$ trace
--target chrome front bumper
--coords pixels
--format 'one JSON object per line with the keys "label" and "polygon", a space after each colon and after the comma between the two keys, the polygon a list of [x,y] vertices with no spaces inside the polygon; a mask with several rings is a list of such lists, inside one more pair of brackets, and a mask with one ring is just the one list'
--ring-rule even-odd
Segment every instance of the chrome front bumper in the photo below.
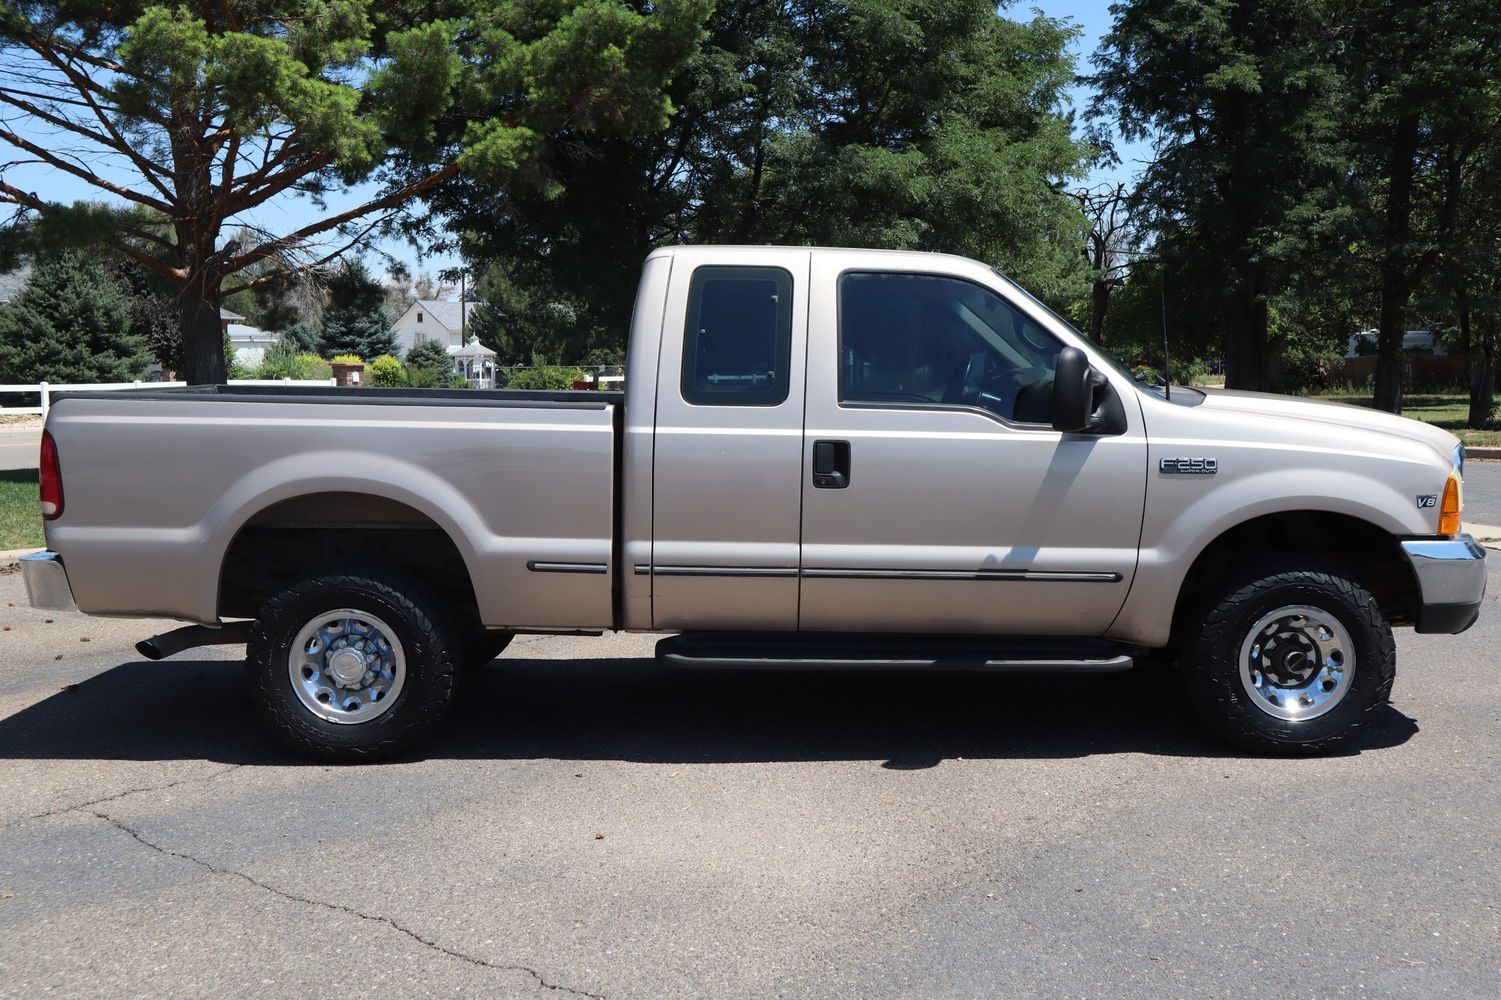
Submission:
{"label": "chrome front bumper", "polygon": [[1401,546],[1412,567],[1419,586],[1421,601],[1416,623],[1416,632],[1457,633],[1468,629],[1477,619],[1487,585],[1486,552],[1468,533],[1451,539],[1418,539],[1402,541]]}
{"label": "chrome front bumper", "polygon": [[34,608],[50,610],[73,610],[76,605],[61,557],[57,552],[43,551],[21,557],[20,563],[29,601]]}

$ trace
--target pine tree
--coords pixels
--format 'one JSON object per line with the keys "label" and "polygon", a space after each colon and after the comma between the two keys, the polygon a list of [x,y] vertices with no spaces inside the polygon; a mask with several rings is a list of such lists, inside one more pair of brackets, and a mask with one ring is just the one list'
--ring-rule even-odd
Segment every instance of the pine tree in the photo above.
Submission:
{"label": "pine tree", "polygon": [[0,307],[0,382],[98,383],[124,381],[140,377],[150,359],[144,337],[132,332],[129,301],[96,260],[82,253],[70,252],[38,261],[24,290],[16,300]]}
{"label": "pine tree", "polygon": [[353,261],[338,271],[328,284],[329,304],[323,315],[320,348],[323,357],[330,358],[343,354],[354,354],[368,361],[380,355],[397,353],[397,343],[392,327],[394,320],[386,306],[384,288],[373,279],[362,262]]}

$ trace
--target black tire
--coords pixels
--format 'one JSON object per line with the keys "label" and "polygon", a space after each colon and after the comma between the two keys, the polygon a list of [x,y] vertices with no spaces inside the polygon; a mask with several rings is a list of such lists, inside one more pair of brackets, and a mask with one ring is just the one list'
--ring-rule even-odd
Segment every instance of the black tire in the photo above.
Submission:
{"label": "black tire", "polygon": [[[1371,713],[1388,703],[1395,675],[1395,647],[1391,629],[1372,595],[1340,566],[1308,562],[1291,566],[1283,560],[1235,576],[1208,594],[1182,636],[1180,665],[1197,714],[1218,737],[1239,748],[1268,755],[1311,755],[1332,753],[1349,745]],[[1298,721],[1285,720],[1260,707],[1241,680],[1241,651],[1253,627],[1266,615],[1288,606],[1309,606],[1333,616],[1348,633],[1354,652],[1354,670],[1342,699],[1323,715]]]}
{"label": "black tire", "polygon": [[476,668],[493,661],[508,647],[515,634],[511,632],[489,630],[472,626],[461,631],[460,648],[461,664],[465,670]]}
{"label": "black tire", "polygon": [[[439,613],[440,606],[413,581],[376,571],[314,577],[298,582],[269,601],[262,609],[247,645],[247,661],[256,707],[282,741],[298,753],[321,761],[350,762],[385,760],[406,753],[431,732],[445,712],[453,696],[460,647],[452,628]],[[364,611],[387,624],[400,642],[406,661],[403,681],[390,706],[366,723],[340,723],[322,718],[301,701],[289,676],[289,658],[300,631],[323,613],[344,607]]]}

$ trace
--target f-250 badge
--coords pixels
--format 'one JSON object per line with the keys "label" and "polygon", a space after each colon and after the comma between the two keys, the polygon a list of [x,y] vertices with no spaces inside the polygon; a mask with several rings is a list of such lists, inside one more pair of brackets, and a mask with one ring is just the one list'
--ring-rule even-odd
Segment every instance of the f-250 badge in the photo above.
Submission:
{"label": "f-250 badge", "polygon": [[1215,475],[1218,470],[1218,463],[1216,458],[1161,458],[1159,468],[1162,473],[1192,475]]}

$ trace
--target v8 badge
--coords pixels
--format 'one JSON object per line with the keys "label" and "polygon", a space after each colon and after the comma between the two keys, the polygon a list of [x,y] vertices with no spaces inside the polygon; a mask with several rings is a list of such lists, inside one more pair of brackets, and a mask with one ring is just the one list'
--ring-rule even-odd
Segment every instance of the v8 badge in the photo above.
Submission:
{"label": "v8 badge", "polygon": [[1438,496],[1429,494],[1431,495],[1418,495],[1416,498],[1417,507],[1421,509],[1428,508],[1433,508],[1437,506]]}

